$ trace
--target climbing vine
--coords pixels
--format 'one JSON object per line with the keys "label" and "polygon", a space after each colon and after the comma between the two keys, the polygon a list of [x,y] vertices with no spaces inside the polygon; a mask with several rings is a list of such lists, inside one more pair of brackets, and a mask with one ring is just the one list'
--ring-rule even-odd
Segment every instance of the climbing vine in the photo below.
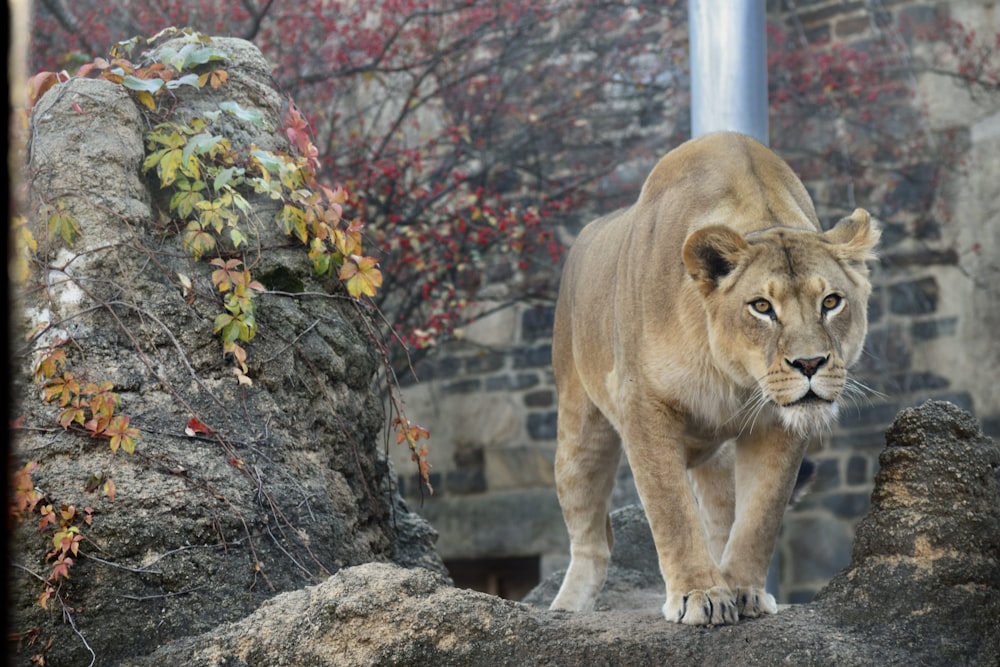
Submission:
{"label": "climbing vine", "polygon": [[[227,56],[203,36],[188,30],[167,29],[147,40],[138,38],[114,45],[109,58],[99,58],[80,67],[75,76],[101,78],[123,86],[151,120],[143,136],[147,153],[141,169],[158,189],[182,251],[203,263],[221,310],[214,317],[212,331],[240,386],[253,387],[248,360],[257,330],[258,296],[267,290],[248,265],[244,253],[258,224],[252,199],[261,197],[278,204],[276,225],[299,244],[318,276],[338,279],[349,297],[361,313],[378,314],[372,302],[384,280],[376,257],[366,254],[363,220],[345,218],[343,204],[350,198],[346,190],[320,184],[317,173],[320,163],[306,120],[289,97],[283,130],[291,150],[235,149],[219,127],[224,114],[269,131],[261,111],[244,109],[234,101],[221,101],[216,110],[182,122],[170,118],[176,92],[183,87],[223,90],[228,81]],[[27,337],[38,342],[33,377],[43,400],[57,408],[56,423],[64,429],[108,441],[111,451],[135,452],[141,436],[128,415],[119,413],[122,401],[111,382],[80,377],[70,366],[64,338],[46,321]],[[38,602],[44,609],[56,598],[70,619],[72,614],[60,595],[60,583],[68,578],[87,528],[93,520],[93,509],[58,504],[34,484],[38,464],[31,460],[14,474],[10,514],[17,523],[38,519],[41,531],[52,534],[52,543],[44,558],[50,568],[46,575],[33,574],[43,583]],[[427,447],[418,441],[428,438],[427,431],[405,418],[400,400],[390,382],[388,391],[396,417],[391,421],[399,443],[406,443],[429,490]],[[74,248],[84,232],[63,201],[56,199],[45,208],[49,241]],[[24,283],[39,246],[21,219],[13,225],[16,248],[12,276]],[[137,46],[151,46],[163,39],[182,36],[187,40],[180,49],[160,48],[158,61],[137,66],[128,56]],[[72,78],[64,72],[43,72],[30,79],[30,106],[49,89]],[[115,500],[116,488],[113,479],[100,474],[86,483],[86,489]],[[194,417],[187,427],[189,437],[219,437]],[[196,297],[191,276],[175,276],[189,305]],[[233,454],[229,462],[244,471],[243,463]],[[378,327],[368,327],[374,337]]]}

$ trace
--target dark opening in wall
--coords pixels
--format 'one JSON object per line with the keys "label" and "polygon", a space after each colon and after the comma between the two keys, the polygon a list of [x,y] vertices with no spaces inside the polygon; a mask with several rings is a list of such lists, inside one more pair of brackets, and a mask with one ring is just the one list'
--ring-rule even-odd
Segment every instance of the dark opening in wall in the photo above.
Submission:
{"label": "dark opening in wall", "polygon": [[456,587],[470,589],[491,594],[507,599],[519,601],[540,582],[540,559],[537,555],[528,557],[471,559],[461,559],[444,561]]}

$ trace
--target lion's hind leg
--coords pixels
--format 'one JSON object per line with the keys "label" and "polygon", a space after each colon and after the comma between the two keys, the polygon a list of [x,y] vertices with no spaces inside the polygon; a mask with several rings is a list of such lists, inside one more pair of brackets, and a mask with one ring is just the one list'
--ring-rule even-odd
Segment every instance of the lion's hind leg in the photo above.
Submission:
{"label": "lion's hind leg", "polygon": [[698,505],[699,512],[706,535],[710,554],[717,565],[721,563],[724,551],[735,517],[735,468],[734,442],[727,441],[707,460],[697,466],[688,469],[688,474]]}
{"label": "lion's hind leg", "polygon": [[592,610],[606,578],[613,538],[609,516],[609,502],[621,456],[620,437],[611,425],[580,389],[576,397],[570,392],[561,392],[558,422],[558,442],[555,464],[556,485],[559,499],[570,540],[571,563],[551,608],[578,611]]}

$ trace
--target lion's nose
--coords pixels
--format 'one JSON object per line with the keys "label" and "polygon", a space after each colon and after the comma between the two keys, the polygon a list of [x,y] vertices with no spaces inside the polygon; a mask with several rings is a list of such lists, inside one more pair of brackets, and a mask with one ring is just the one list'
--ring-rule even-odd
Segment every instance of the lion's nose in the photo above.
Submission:
{"label": "lion's nose", "polygon": [[815,357],[811,358],[801,358],[786,362],[801,373],[808,378],[813,377],[820,367],[821,367],[828,361],[828,357]]}

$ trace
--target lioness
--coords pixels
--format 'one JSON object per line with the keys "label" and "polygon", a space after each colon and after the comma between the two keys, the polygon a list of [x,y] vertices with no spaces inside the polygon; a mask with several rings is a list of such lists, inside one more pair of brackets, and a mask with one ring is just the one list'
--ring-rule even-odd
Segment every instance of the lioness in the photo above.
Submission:
{"label": "lioness", "polygon": [[867,328],[866,305],[871,290],[866,265],[881,234],[862,208],[823,233],[804,185],[781,159],[754,139],[735,133],[714,133],[685,143],[666,155],[649,174],[635,205],[587,224],[572,246],[564,270],[556,309],[552,350],[558,394],[558,445],[555,464],[557,491],[571,542],[571,562],[552,609],[590,610],[605,581],[612,542],[608,505],[622,448],[627,456],[653,535],[666,588],[665,619],[692,625],[723,624],[776,611],[775,599],[765,591],[765,578],[782,516],[803,457],[807,435],[835,419],[839,399],[854,389],[845,372],[860,356]]}

